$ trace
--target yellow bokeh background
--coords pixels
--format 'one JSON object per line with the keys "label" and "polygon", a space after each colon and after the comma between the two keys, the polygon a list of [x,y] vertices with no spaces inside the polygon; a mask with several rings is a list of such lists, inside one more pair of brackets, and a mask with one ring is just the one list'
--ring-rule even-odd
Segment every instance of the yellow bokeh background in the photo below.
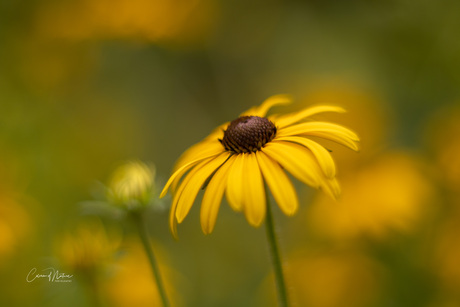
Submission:
{"label": "yellow bokeh background", "polygon": [[[460,146],[460,103],[459,3],[417,2],[406,0],[299,1],[123,0],[39,0],[35,1],[3,1],[0,5],[0,280],[0,306],[151,306],[159,303],[154,280],[134,228],[120,206],[109,206],[110,201],[131,198],[143,204],[157,201],[158,190],[141,195],[130,187],[118,188],[112,174],[123,161],[140,161],[155,168],[155,178],[141,176],[160,191],[179,155],[223,123],[274,94],[289,93],[295,98],[295,104],[274,108],[273,112],[291,112],[315,104],[329,104],[345,107],[346,114],[317,114],[316,119],[344,124],[361,136],[360,149],[357,153],[330,142],[317,139],[331,152],[337,166],[342,195],[337,201],[294,180],[301,206],[295,217],[285,217],[275,206],[274,213],[292,306],[343,307],[435,307],[460,306]],[[204,237],[199,224],[199,199],[178,229],[179,241],[173,239],[168,228],[168,209],[171,199],[167,198],[146,213],[146,224],[173,306],[276,306],[276,295],[263,226],[255,230],[223,201],[214,232]],[[30,282],[26,278],[32,269],[52,268],[73,276],[70,282],[51,282],[42,277]]]}

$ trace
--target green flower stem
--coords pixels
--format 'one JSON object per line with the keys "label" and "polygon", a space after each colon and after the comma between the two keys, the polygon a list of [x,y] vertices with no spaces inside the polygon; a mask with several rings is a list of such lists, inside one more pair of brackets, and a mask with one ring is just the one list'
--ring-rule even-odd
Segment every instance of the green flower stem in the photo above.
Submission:
{"label": "green flower stem", "polygon": [[283,274],[282,263],[281,259],[278,245],[275,233],[274,225],[273,216],[271,208],[269,201],[268,195],[267,194],[266,213],[266,223],[265,221],[266,228],[266,232],[268,240],[272,263],[274,270],[276,284],[278,292],[278,296],[279,306],[284,307],[288,307],[288,297],[286,289],[286,286]]}
{"label": "green flower stem", "polygon": [[133,215],[135,223],[138,229],[139,235],[148,258],[150,263],[151,267],[161,299],[162,303],[164,307],[168,307],[170,306],[169,302],[160,273],[158,265],[149,240],[142,213],[140,212],[135,212]]}

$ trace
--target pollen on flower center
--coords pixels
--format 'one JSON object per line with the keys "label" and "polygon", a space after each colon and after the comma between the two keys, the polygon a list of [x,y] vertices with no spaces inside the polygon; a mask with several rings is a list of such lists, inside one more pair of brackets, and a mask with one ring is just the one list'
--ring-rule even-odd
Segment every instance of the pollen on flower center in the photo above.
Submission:
{"label": "pollen on flower center", "polygon": [[265,144],[273,139],[276,134],[276,127],[269,119],[255,116],[242,116],[231,122],[224,132],[224,136],[222,140],[219,140],[227,151],[238,153],[249,152],[255,152],[261,149]]}

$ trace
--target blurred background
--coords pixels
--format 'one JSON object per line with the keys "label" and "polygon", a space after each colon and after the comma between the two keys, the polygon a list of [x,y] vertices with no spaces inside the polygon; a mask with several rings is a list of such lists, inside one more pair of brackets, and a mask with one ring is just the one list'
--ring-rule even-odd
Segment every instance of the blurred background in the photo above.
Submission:
{"label": "blurred background", "polygon": [[[343,193],[339,202],[330,201],[321,193],[296,183],[302,207],[294,217],[285,217],[278,209],[274,209],[293,305],[319,307],[411,306],[438,307],[460,306],[460,65],[460,1],[371,0],[326,1],[120,0],[4,0],[0,2],[0,306],[158,306],[158,299],[145,255],[131,226],[124,220],[86,214],[81,204],[102,199],[101,186],[108,183],[111,174],[122,161],[136,159],[156,165],[157,189],[161,189],[179,155],[219,125],[274,94],[290,93],[297,99],[295,104],[275,112],[293,111],[314,104],[332,104],[346,107],[348,114],[324,114],[317,118],[338,122],[356,131],[362,139],[359,154],[329,143],[338,166]],[[167,226],[169,198],[148,216],[148,228],[174,306],[277,306],[264,229],[255,229],[223,202],[214,233],[205,237],[200,230],[198,201],[179,229],[179,241],[174,241]],[[31,269],[42,270],[50,267],[73,276],[70,282],[51,282],[43,278],[28,282],[26,278]]]}

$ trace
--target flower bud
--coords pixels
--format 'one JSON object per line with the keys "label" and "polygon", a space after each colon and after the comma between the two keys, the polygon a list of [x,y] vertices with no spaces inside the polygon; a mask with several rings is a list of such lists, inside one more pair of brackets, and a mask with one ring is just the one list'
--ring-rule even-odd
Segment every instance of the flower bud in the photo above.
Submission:
{"label": "flower bud", "polygon": [[118,167],[113,173],[109,182],[109,193],[108,198],[116,204],[131,210],[140,208],[148,204],[154,192],[154,185],[155,171],[154,169],[139,161],[130,161]]}

